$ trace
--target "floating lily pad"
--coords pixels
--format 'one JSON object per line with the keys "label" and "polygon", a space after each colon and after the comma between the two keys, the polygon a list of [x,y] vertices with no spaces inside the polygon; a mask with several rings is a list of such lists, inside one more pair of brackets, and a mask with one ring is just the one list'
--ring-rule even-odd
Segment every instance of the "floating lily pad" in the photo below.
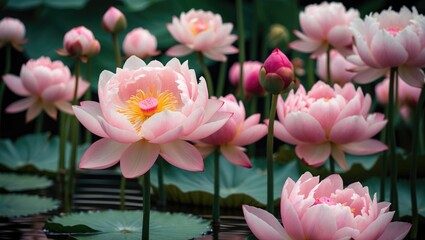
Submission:
{"label": "floating lily pad", "polygon": [[52,185],[53,183],[51,180],[46,177],[44,177],[33,175],[20,175],[12,173],[0,173],[0,188],[2,188],[8,191],[20,191],[38,189],[46,188]]}
{"label": "floating lily pad", "polygon": [[[21,137],[13,143],[10,139],[0,139],[0,165],[12,170],[19,170],[27,168],[34,168],[39,171],[56,172],[58,167],[59,149],[59,136],[50,137],[46,132],[42,134],[29,134]],[[77,154],[77,159],[79,159],[88,147],[88,144],[83,144],[78,147]],[[67,153],[69,153],[72,146],[68,143],[66,149]]]}
{"label": "floating lily pad", "polygon": [[[107,240],[125,240],[140,239],[142,234],[143,211],[127,211],[109,210],[106,211],[75,213],[62,217],[56,216],[46,223],[45,228],[47,235],[52,234],[58,234],[71,235],[74,239]],[[150,238],[155,240],[168,239],[190,239],[200,236],[210,230],[209,223],[204,219],[191,215],[187,215],[179,213],[171,213],[152,211],[150,213]]]}
{"label": "floating lily pad", "polygon": [[[223,158],[220,158],[220,189],[221,205],[228,207],[239,207],[243,204],[248,204],[262,207],[266,205],[267,199],[267,184],[266,159],[260,159],[252,160],[253,166],[251,169],[240,167],[232,164]],[[191,172],[180,169],[168,164],[164,164],[164,187],[168,201],[190,204],[203,205],[208,206],[212,204],[214,184],[213,158],[206,158],[204,172]],[[279,205],[278,199],[280,198],[283,185],[287,178],[290,177],[295,181],[300,176],[296,160],[286,164],[274,164],[274,191],[275,203]],[[152,184],[156,193],[158,180],[156,167],[152,171]]]}
{"label": "floating lily pad", "polygon": [[0,217],[16,217],[32,215],[47,212],[55,209],[59,207],[59,201],[50,198],[42,197],[36,195],[18,194],[0,194]]}

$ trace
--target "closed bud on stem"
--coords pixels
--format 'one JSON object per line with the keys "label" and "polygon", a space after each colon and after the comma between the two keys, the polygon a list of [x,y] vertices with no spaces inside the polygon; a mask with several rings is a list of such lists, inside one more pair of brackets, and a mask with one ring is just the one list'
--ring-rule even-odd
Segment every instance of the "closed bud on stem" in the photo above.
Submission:
{"label": "closed bud on stem", "polygon": [[286,55],[276,48],[265,61],[263,66],[260,71],[260,82],[265,90],[272,94],[278,94],[286,90],[293,85],[294,77],[293,65],[286,56]]}
{"label": "closed bud on stem", "polygon": [[127,23],[126,19],[124,15],[121,11],[114,7],[110,7],[107,11],[103,16],[102,21],[102,25],[105,31],[109,33],[117,33],[122,31],[127,28]]}

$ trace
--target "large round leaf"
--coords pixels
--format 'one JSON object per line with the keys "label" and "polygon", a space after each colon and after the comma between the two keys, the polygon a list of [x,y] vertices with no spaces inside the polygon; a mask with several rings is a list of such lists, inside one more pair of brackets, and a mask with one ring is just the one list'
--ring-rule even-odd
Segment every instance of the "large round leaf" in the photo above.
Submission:
{"label": "large round leaf", "polygon": [[0,194],[0,217],[15,217],[31,215],[42,213],[56,209],[59,205],[59,201],[49,198],[41,197],[36,195],[18,194]]}
{"label": "large round leaf", "polygon": [[[252,161],[253,165],[251,169],[240,167],[233,164],[221,157],[220,160],[220,189],[221,205],[229,207],[239,207],[243,204],[259,206],[265,206],[267,199],[267,182],[266,159],[258,159]],[[180,169],[168,164],[164,164],[164,182],[167,199],[175,202],[200,205],[212,205],[214,182],[214,167],[212,158],[206,158],[204,172],[190,172]],[[296,160],[286,164],[274,164],[274,195],[275,203],[279,204],[278,200],[280,197],[283,185],[287,178],[291,177],[295,182],[300,175],[298,169]],[[154,187],[154,191],[157,191],[158,182],[156,165],[152,173],[152,184]]]}
{"label": "large round leaf", "polygon": [[8,191],[20,191],[36,189],[40,189],[49,187],[53,184],[51,180],[46,177],[44,177],[33,175],[20,175],[12,173],[0,173],[0,188],[2,188]]}
{"label": "large round leaf", "polygon": [[[70,234],[74,239],[107,240],[125,240],[140,239],[142,233],[143,211],[124,211],[110,210],[108,211],[74,213],[63,217],[56,216],[46,223],[45,228],[48,234]],[[210,230],[209,223],[204,219],[191,215],[187,215],[179,213],[171,213],[152,211],[150,213],[150,238],[159,240],[164,239],[189,239],[200,236]]]}

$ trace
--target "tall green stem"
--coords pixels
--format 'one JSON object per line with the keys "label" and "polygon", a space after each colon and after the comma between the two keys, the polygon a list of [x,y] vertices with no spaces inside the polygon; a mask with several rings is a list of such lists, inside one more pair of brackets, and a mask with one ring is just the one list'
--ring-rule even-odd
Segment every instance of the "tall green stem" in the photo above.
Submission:
{"label": "tall green stem", "polygon": [[395,68],[391,68],[390,73],[389,99],[388,110],[387,135],[386,133],[387,139],[387,143],[389,150],[389,159],[391,163],[391,198],[390,196],[391,207],[395,212],[394,219],[398,219],[398,204],[397,181],[397,176],[398,172],[397,167],[396,149],[395,138],[394,109],[396,105],[395,100],[395,91],[394,91],[396,79],[397,69],[395,66]]}
{"label": "tall green stem", "polygon": [[150,190],[150,170],[149,170],[144,174],[143,179],[143,221],[142,236],[142,240],[149,240],[149,236],[150,216],[151,201]]}
{"label": "tall green stem", "polygon": [[412,160],[410,172],[410,182],[412,213],[412,220],[411,239],[417,239],[418,225],[419,220],[417,200],[417,174],[418,156],[421,148],[419,139],[421,118],[423,114],[423,110],[425,98],[425,84],[422,88],[417,107],[416,107],[414,115],[413,123],[413,127],[412,146],[413,146],[412,153]]}
{"label": "tall green stem", "polygon": [[311,58],[308,58],[307,61],[307,73],[306,71],[307,77],[307,83],[308,89],[311,89],[315,82],[314,63],[315,60]]}
{"label": "tall green stem", "polygon": [[119,44],[118,40],[118,36],[117,33],[112,33],[113,44],[114,46],[114,51],[116,63],[116,67],[121,67],[121,57]]}
{"label": "tall green stem", "polygon": [[331,63],[330,65],[331,57],[331,47],[332,49],[331,45],[328,45],[328,47],[326,53],[326,72],[327,82],[330,86],[332,85],[331,74]]}
{"label": "tall green stem", "polygon": [[219,97],[223,95],[225,83],[226,75],[227,66],[227,62],[222,62],[220,65],[218,79],[217,89],[216,91],[217,97]]}
{"label": "tall green stem", "polygon": [[212,211],[213,225],[219,225],[220,219],[220,175],[219,160],[220,154],[218,149],[215,149],[214,154],[214,194],[212,207]]}
{"label": "tall green stem", "polygon": [[61,199],[64,204],[64,210],[67,212],[71,211],[70,210],[70,204],[69,204],[67,195],[65,194],[66,172],[65,163],[66,155],[66,147],[68,128],[68,116],[65,112],[60,112],[60,126],[59,133],[60,137],[59,154],[59,161],[58,166],[57,177],[59,185],[58,193],[59,195],[59,199]]}
{"label": "tall green stem", "polygon": [[[248,116],[252,115],[257,113],[258,107],[258,98],[257,96],[253,96],[248,103],[249,103],[250,107],[249,115]],[[249,145],[248,146],[248,153],[250,157],[254,157],[256,152],[256,144],[251,144]]]}
{"label": "tall green stem", "polygon": [[164,187],[164,160],[160,156],[158,160],[157,162],[158,164],[158,182],[159,200],[158,205],[162,206],[166,206],[166,197]]}
{"label": "tall green stem", "polygon": [[35,124],[35,133],[41,133],[43,129],[44,113],[42,112],[37,116]]}
{"label": "tall green stem", "polygon": [[238,91],[239,99],[244,99],[243,82],[243,66],[245,59],[245,48],[244,29],[243,8],[242,0],[236,0],[236,12],[237,22],[238,34],[238,38],[239,56],[238,56],[240,68],[239,82],[238,87]]}
{"label": "tall green stem", "polygon": [[[91,85],[91,62],[89,58],[86,63],[86,79]],[[86,143],[91,144],[92,140],[92,133],[87,129],[86,128],[85,135],[85,141]],[[92,96],[91,90],[91,86],[89,86],[89,87],[85,93],[84,96],[84,100],[87,101],[91,100]]]}
{"label": "tall green stem", "polygon": [[[11,62],[11,45],[9,44],[6,45],[5,54],[5,65],[4,74],[8,74],[10,72]],[[0,111],[2,111],[3,100],[5,88],[5,84],[3,80],[0,80]],[[1,116],[4,114],[0,114],[0,124],[1,122]]]}
{"label": "tall green stem", "polygon": [[274,122],[276,114],[276,109],[278,97],[280,95],[274,94],[272,94],[272,98],[270,110],[270,114],[268,127],[267,144],[266,150],[267,152],[267,207],[267,211],[271,213],[272,215],[274,212],[274,192],[273,194],[274,189],[274,185],[273,180],[274,180],[273,167],[273,152],[274,136],[273,132],[274,126]]}
{"label": "tall green stem", "polygon": [[196,52],[197,59],[201,67],[205,78],[207,83],[209,97],[214,96],[214,91],[212,79],[210,72],[207,66],[206,66],[202,52]]}

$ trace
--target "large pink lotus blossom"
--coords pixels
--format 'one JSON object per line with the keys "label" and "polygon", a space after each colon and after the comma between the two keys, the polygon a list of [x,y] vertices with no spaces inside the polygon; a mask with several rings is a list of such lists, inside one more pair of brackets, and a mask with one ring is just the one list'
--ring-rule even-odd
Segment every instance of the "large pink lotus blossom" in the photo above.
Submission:
{"label": "large pink lotus blossom", "polygon": [[386,121],[383,114],[379,113],[368,114],[371,104],[371,98],[369,94],[364,95],[360,87],[356,89],[352,83],[346,83],[343,88],[336,84],[333,88],[321,81],[318,81],[307,94],[303,86],[299,87],[295,94],[292,89],[284,103],[280,96],[277,105],[277,113],[279,120],[275,121],[274,132],[275,137],[290,144],[296,145],[295,150],[298,157],[311,166],[322,166],[331,155],[343,170],[348,170],[344,152],[356,155],[367,155],[383,151],[387,149],[386,145],[377,140],[371,138],[385,127]]}
{"label": "large pink lotus blossom", "polygon": [[21,51],[22,51],[22,49],[21,45],[27,42],[24,38],[26,30],[24,24],[18,19],[10,17],[4,17],[0,22],[0,48],[6,45],[7,44],[11,44],[16,50]]}
{"label": "large pink lotus blossom", "polygon": [[105,13],[102,18],[102,26],[106,32],[111,33],[117,33],[123,31],[127,26],[127,22],[125,16],[121,11],[116,8],[112,6]]}
{"label": "large pink lotus blossom", "polygon": [[290,177],[286,180],[282,190],[280,207],[282,224],[271,214],[259,208],[244,205],[243,210],[246,222],[253,233],[259,240],[322,239],[334,240],[339,239],[353,239],[402,240],[409,232],[412,224],[405,222],[391,222],[394,212],[389,210],[390,202],[377,202],[376,194],[371,198],[367,187],[363,187],[358,181],[344,188],[342,178],[337,173],[319,181],[319,176],[313,177],[311,173],[305,172],[296,183]]}
{"label": "large pink lotus blossom", "polygon": [[[22,66],[19,77],[11,74],[3,75],[3,79],[8,88],[18,95],[26,97],[13,103],[6,108],[6,112],[13,113],[20,112],[27,109],[26,116],[27,123],[33,119],[43,110],[52,118],[56,119],[58,109],[67,113],[73,114],[70,102],[73,98],[75,86],[75,78],[71,77],[69,68],[64,65],[61,61],[52,61],[47,57],[41,57],[37,59],[32,59]],[[80,79],[78,86],[77,97],[81,97],[88,88],[89,83]]]}
{"label": "large pink lotus blossom", "polygon": [[[340,85],[344,85],[345,83],[350,82],[356,74],[349,70],[356,66],[350,62],[336,50],[331,50],[330,55],[330,65],[331,81]],[[327,58],[326,54],[321,54],[317,59],[317,66],[316,71],[318,76],[323,80],[327,80]]]}
{"label": "large pink lotus blossom", "polygon": [[237,38],[237,36],[232,34],[231,33],[233,27],[232,23],[222,23],[222,19],[219,14],[215,14],[209,11],[197,10],[192,9],[186,13],[181,13],[180,18],[174,16],[171,24],[167,24],[167,28],[176,41],[182,43],[173,47],[165,52],[169,55],[178,57],[186,55],[194,51],[202,52],[207,57],[214,60],[223,62],[227,60],[226,54],[233,54],[238,52],[238,49],[231,45]]}
{"label": "large pink lotus blossom", "polygon": [[132,178],[142,175],[150,169],[160,154],[167,161],[180,168],[191,171],[202,171],[204,166],[201,154],[194,146],[185,140],[193,141],[206,137],[219,129],[227,122],[232,113],[218,112],[223,103],[219,100],[208,99],[208,93],[205,81],[201,76],[199,84],[193,69],[189,69],[187,61],[182,64],[175,58],[171,59],[165,66],[158,61],[153,61],[146,65],[144,61],[133,55],[125,63],[122,69],[118,67],[115,74],[106,70],[101,73],[99,79],[98,92],[99,102],[89,101],[83,101],[80,106],[73,106],[76,117],[88,130],[102,138],[91,145],[82,157],[78,167],[88,169],[102,169],[107,168],[119,162],[123,175],[128,178]]}
{"label": "large pink lotus blossom", "polygon": [[58,48],[57,53],[63,56],[71,56],[78,57],[84,62],[86,62],[88,58],[95,55],[99,53],[100,49],[100,43],[95,38],[92,31],[83,26],[79,26],[71,29],[65,35],[63,40],[63,44],[64,48],[59,50]]}
{"label": "large pink lotus blossom", "polygon": [[[265,89],[260,85],[259,78],[260,70],[263,64],[258,61],[245,61],[243,64],[243,77],[242,82],[243,86],[244,96],[248,97],[255,96],[261,96],[265,94]],[[233,86],[238,86],[239,82],[240,74],[240,64],[236,61],[231,67],[229,71],[229,79]]]}
{"label": "large pink lotus blossom", "polygon": [[127,34],[124,39],[123,44],[123,50],[126,56],[129,57],[133,55],[143,59],[160,54],[160,51],[157,50],[157,41],[156,37],[147,30],[143,28],[139,27],[134,29]]}
{"label": "large pink lotus blossom", "polygon": [[224,104],[218,112],[229,112],[233,114],[232,116],[224,126],[214,133],[207,137],[197,141],[197,145],[204,157],[208,156],[211,153],[218,147],[222,155],[230,162],[236,165],[251,168],[251,163],[248,157],[244,152],[245,149],[242,147],[256,142],[267,134],[267,125],[259,123],[260,119],[260,114],[254,114],[245,120],[245,109],[243,103],[239,100],[239,105],[234,95],[230,94],[224,97],[220,97],[219,100],[223,100]]}
{"label": "large pink lotus blossom", "polygon": [[[421,91],[420,88],[413,87],[409,85],[399,78],[398,83],[398,98],[399,110],[402,117],[406,122],[410,121],[412,114],[412,110],[414,110],[418,103]],[[375,87],[375,91],[378,102],[384,105],[387,105],[389,100],[389,87],[390,81],[388,77],[385,80],[379,83]]]}
{"label": "large pink lotus blossom", "polygon": [[336,49],[345,55],[351,52],[352,40],[352,35],[349,29],[349,25],[351,21],[359,16],[359,12],[354,9],[349,9],[348,12],[342,3],[332,2],[323,2],[319,4],[309,4],[299,15],[299,19],[302,32],[295,30],[294,34],[301,39],[293,42],[289,45],[291,48],[301,52],[312,53],[312,57],[314,58],[326,52],[329,45]]}
{"label": "large pink lotus blossom", "polygon": [[402,7],[398,13],[390,8],[379,13],[374,13],[366,16],[364,20],[358,18],[352,21],[350,28],[354,34],[356,55],[349,56],[348,59],[359,66],[352,70],[358,72],[354,79],[357,83],[368,83],[373,81],[387,73],[391,67],[398,67],[398,72],[400,77],[409,84],[416,87],[421,87],[425,82],[425,75],[421,68],[425,67],[425,17],[417,12],[416,8],[412,6],[412,11],[406,7]]}

